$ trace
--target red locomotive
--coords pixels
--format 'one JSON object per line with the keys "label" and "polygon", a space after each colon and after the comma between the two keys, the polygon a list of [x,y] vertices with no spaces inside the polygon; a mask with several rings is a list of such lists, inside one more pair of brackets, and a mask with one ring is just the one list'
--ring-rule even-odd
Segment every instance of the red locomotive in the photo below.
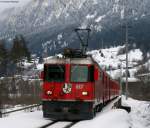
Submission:
{"label": "red locomotive", "polygon": [[110,76],[103,70],[100,67],[94,60],[91,56],[83,55],[84,54],[81,55],[82,52],[77,51],[68,49],[65,52],[64,57],[62,58],[55,57],[45,61],[47,62],[44,64],[43,79],[43,94],[42,98],[43,106],[43,117],[61,120],[67,119],[70,120],[75,120],[90,119],[94,117],[97,111],[100,111],[103,106],[109,101],[113,99],[118,96],[119,96],[120,87],[118,83],[110,78]]}

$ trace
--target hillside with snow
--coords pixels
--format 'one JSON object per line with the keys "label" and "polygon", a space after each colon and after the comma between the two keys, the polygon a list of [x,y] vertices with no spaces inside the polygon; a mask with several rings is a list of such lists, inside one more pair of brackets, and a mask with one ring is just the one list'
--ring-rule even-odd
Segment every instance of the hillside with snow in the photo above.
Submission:
{"label": "hillside with snow", "polygon": [[[94,50],[90,52],[87,53],[90,54],[91,54],[94,59],[98,62],[100,66],[108,72],[112,77],[112,78],[117,79],[124,74],[125,74],[126,64],[126,54],[120,54],[119,52],[125,48],[125,46],[118,46],[118,47],[96,50]],[[139,61],[142,61],[143,57],[142,55],[143,55],[142,51],[139,49],[133,49],[128,52],[129,67],[129,71],[131,75],[130,76],[131,78],[135,78],[134,76],[136,71],[139,69]]]}
{"label": "hillside with snow", "polygon": [[[87,53],[88,55],[92,55],[92,56],[95,60],[100,66],[102,69],[106,70],[109,75],[113,78],[116,79],[120,78],[120,76],[125,77],[126,63],[126,53],[122,51],[126,50],[125,49],[125,46],[116,46],[118,47],[114,47],[102,49],[89,51]],[[140,49],[136,48],[138,49],[134,48],[136,49],[130,49],[128,54],[128,58],[129,62],[128,65],[130,77],[129,78],[129,82],[130,80],[132,81],[137,80],[135,75],[136,73],[143,65],[150,70],[150,62],[149,54],[147,54],[147,58],[149,58],[149,59],[144,62],[143,57],[143,53]],[[28,68],[31,66],[35,67],[34,68],[34,70],[38,70],[39,71],[43,70],[43,64],[39,64],[39,58],[35,58],[31,63],[23,62],[24,68]],[[62,55],[60,54],[56,54],[56,56],[62,57]],[[45,62],[48,58],[52,58],[50,57],[46,58],[44,58]]]}
{"label": "hillside with snow", "polygon": [[[135,48],[134,49],[130,49],[128,53],[128,94],[132,97],[136,99],[143,100],[148,100],[150,99],[150,95],[149,93],[150,89],[149,84],[150,86],[150,79],[149,75],[150,71],[150,57],[148,52],[146,56],[145,56],[143,52],[139,49]],[[87,53],[91,55],[100,66],[104,71],[105,69],[107,73],[114,79],[118,80],[118,81],[120,84],[122,89],[122,93],[125,94],[126,86],[125,87],[126,81],[126,59],[125,46],[116,46],[118,47],[114,47],[96,50],[90,51]]]}
{"label": "hillside with snow", "polygon": [[57,52],[58,54],[65,46],[72,47],[79,47],[79,42],[73,30],[78,27],[88,27],[92,29],[91,36],[91,40],[88,48],[95,48],[100,47],[99,44],[103,39],[105,46],[111,46],[114,44],[119,45],[125,40],[123,36],[125,32],[123,28],[124,24],[124,19],[126,18],[130,26],[133,28],[129,30],[129,33],[132,33],[132,38],[131,42],[135,42],[139,47],[143,48],[142,50],[148,51],[149,47],[149,26],[150,16],[149,18],[150,0],[127,0],[127,3],[124,3],[124,0],[62,0],[29,0],[24,6],[9,8],[0,13],[1,18],[0,21],[0,38],[8,39],[8,42],[12,40],[16,34],[22,34],[26,39],[28,41],[28,45],[32,53],[40,54],[46,49],[48,49],[48,53],[52,55]]}

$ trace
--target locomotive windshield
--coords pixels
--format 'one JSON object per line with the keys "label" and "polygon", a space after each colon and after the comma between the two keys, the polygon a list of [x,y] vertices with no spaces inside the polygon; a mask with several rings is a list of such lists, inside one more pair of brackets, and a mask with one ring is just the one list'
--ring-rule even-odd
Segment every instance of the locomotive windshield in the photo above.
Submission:
{"label": "locomotive windshield", "polygon": [[44,67],[45,81],[52,82],[61,82],[65,81],[65,66],[63,65],[45,65]]}
{"label": "locomotive windshield", "polygon": [[71,82],[87,82],[88,80],[88,66],[84,66],[74,65],[75,66],[71,66]]}

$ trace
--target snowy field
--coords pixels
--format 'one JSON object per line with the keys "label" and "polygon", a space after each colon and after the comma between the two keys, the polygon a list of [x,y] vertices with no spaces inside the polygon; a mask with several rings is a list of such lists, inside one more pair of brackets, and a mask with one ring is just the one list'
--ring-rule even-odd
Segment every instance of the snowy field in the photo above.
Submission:
{"label": "snowy field", "polygon": [[[131,106],[131,113],[128,114],[125,110],[117,109],[111,109],[111,107],[109,104],[108,107],[103,109],[101,113],[97,113],[96,117],[92,120],[90,120],[82,121],[73,126],[72,128],[150,128],[150,102],[142,101],[138,101],[130,98],[127,100],[126,101],[123,97],[123,104],[125,104],[129,106]],[[43,125],[51,122],[51,120],[45,119],[42,116],[42,111],[28,112],[21,111],[23,112],[18,112],[10,114],[3,118],[0,118],[0,128],[37,128]],[[71,122],[60,122],[52,126],[55,128],[61,128],[62,126],[67,124]]]}
{"label": "snowy field", "polygon": [[131,128],[150,128],[150,102],[144,101],[142,101],[134,100],[130,98],[126,101],[127,100],[123,100],[123,104],[126,105],[131,106],[131,113],[129,115],[130,122],[131,126]]}

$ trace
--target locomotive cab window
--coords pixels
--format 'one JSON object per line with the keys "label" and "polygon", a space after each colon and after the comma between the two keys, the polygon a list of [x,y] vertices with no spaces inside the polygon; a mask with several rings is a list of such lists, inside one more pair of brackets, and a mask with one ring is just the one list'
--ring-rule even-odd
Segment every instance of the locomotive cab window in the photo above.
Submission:
{"label": "locomotive cab window", "polygon": [[88,75],[89,73],[88,77],[90,78],[88,78],[90,82],[94,82],[94,66],[93,65],[89,67],[89,72]]}
{"label": "locomotive cab window", "polygon": [[91,81],[91,83],[94,79],[93,76],[94,70],[92,65],[91,67],[80,65],[75,65],[71,66],[71,82],[86,82]]}
{"label": "locomotive cab window", "polygon": [[63,65],[45,65],[44,67],[45,81],[52,82],[61,82],[65,81],[65,66]]}

